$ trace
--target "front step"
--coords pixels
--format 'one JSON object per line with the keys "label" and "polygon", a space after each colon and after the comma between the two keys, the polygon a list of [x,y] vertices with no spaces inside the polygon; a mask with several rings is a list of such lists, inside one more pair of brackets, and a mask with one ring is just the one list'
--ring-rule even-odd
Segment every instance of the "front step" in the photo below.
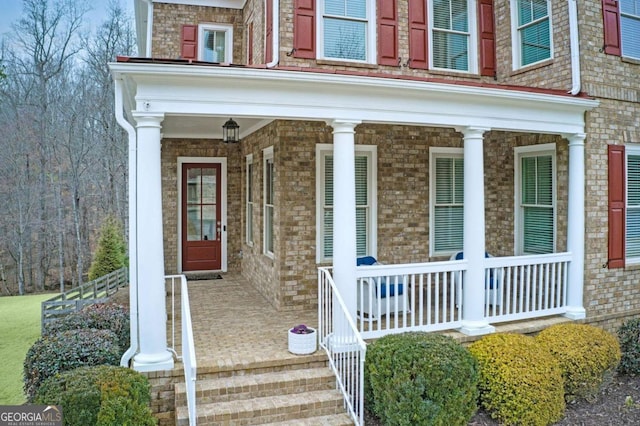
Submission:
{"label": "front step", "polygon": [[298,419],[279,422],[264,424],[261,426],[352,426],[354,422],[345,412],[341,414],[338,414],[326,416],[321,416],[311,417],[304,419]]}

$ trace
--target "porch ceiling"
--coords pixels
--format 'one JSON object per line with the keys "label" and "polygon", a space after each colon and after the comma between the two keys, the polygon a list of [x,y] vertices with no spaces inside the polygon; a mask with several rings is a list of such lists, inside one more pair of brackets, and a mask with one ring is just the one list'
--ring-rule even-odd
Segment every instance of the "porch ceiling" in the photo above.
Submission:
{"label": "porch ceiling", "polygon": [[369,122],[444,127],[477,127],[513,131],[558,134],[584,133],[584,113],[598,105],[597,100],[529,91],[434,82],[282,70],[170,64],[136,63],[111,63],[110,67],[114,78],[124,80],[127,113],[135,111],[165,114],[166,120],[163,124],[165,135],[179,134],[183,137],[215,137],[224,121],[230,117],[236,119],[243,129],[256,129],[274,119],[330,120],[337,119]]}

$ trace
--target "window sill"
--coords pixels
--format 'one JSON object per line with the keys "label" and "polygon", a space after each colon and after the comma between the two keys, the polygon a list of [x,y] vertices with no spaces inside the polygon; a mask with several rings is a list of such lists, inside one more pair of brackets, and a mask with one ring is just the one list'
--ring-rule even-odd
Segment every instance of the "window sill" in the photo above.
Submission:
{"label": "window sill", "polygon": [[635,263],[627,264],[625,265],[624,270],[627,271],[636,271],[640,270],[640,263],[636,262]]}
{"label": "window sill", "polygon": [[435,69],[428,69],[427,72],[432,75],[439,76],[444,76],[455,77],[459,78],[462,77],[476,79],[481,79],[481,76],[479,74],[462,71],[449,70]]}
{"label": "window sill", "polygon": [[623,62],[636,65],[640,65],[640,59],[633,58],[629,57],[623,57],[625,56],[621,57],[622,62]]}
{"label": "window sill", "polygon": [[319,65],[339,66],[350,67],[360,68],[373,69],[377,69],[379,65],[369,63],[355,62],[335,60],[321,59],[317,59],[316,62]]}
{"label": "window sill", "polygon": [[522,67],[512,71],[510,75],[510,76],[514,76],[534,70],[536,70],[550,65],[555,61],[552,59],[549,59],[533,64]]}

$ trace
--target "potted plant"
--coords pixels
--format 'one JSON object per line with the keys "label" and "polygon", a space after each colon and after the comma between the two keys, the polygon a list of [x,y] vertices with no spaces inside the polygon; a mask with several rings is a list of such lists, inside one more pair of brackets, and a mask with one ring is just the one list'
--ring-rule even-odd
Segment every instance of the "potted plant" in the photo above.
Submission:
{"label": "potted plant", "polygon": [[316,330],[303,324],[301,324],[289,329],[288,335],[288,348],[291,353],[299,355],[311,354],[316,351],[317,343]]}

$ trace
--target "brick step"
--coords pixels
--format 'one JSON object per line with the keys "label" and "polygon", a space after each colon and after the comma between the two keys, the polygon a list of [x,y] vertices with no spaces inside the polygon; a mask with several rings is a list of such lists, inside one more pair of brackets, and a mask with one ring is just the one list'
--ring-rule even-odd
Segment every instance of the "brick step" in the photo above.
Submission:
{"label": "brick step", "polygon": [[325,416],[318,416],[301,419],[297,419],[263,424],[260,426],[352,426],[354,423],[350,416],[345,413],[337,414]]}
{"label": "brick step", "polygon": [[[257,425],[272,422],[295,421],[300,424],[299,420],[344,413],[342,395],[336,390],[322,390],[293,395],[280,395],[217,403],[201,404],[197,406],[197,424],[202,426],[223,424],[231,426],[246,425]],[[176,426],[188,426],[188,409],[184,406],[178,406],[176,410]]]}
{"label": "brick step", "polygon": [[314,354],[302,356],[294,355],[276,360],[269,360],[259,361],[243,364],[232,363],[226,364],[207,365],[199,364],[197,370],[197,377],[198,381],[222,377],[241,376],[253,374],[260,374],[273,372],[297,370],[298,369],[323,368],[328,367],[328,361],[326,356],[323,352],[319,351]]}

